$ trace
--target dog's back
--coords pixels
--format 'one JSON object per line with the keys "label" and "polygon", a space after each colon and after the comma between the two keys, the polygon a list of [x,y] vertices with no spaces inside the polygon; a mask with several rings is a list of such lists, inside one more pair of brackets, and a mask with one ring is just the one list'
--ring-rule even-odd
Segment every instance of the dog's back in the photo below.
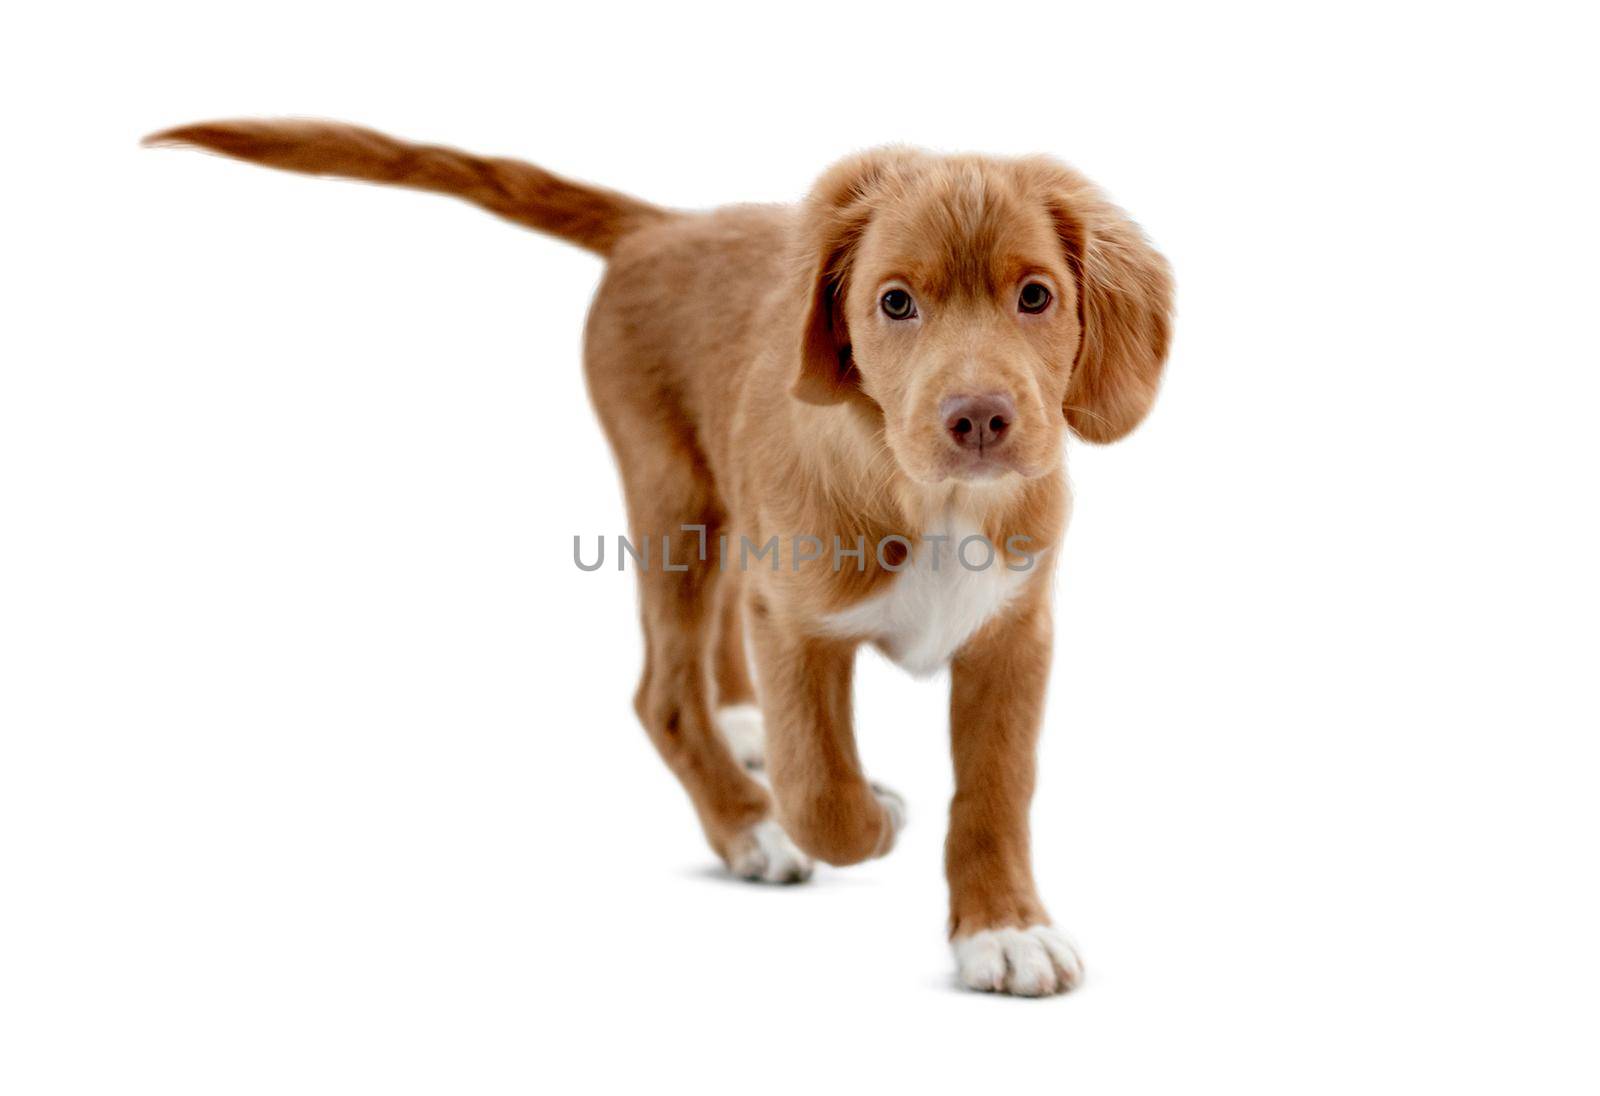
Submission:
{"label": "dog's back", "polygon": [[[619,409],[639,404],[662,420],[693,428],[682,444],[697,447],[714,478],[730,487],[734,478],[730,428],[746,398],[751,375],[771,364],[767,349],[774,326],[781,327],[787,314],[797,326],[800,319],[791,306],[787,257],[792,210],[786,207],[749,205],[675,215],[644,226],[616,244],[594,301],[586,331],[586,372],[595,405],[615,444],[627,445],[627,435],[611,425]],[[785,378],[772,379],[782,392]]]}

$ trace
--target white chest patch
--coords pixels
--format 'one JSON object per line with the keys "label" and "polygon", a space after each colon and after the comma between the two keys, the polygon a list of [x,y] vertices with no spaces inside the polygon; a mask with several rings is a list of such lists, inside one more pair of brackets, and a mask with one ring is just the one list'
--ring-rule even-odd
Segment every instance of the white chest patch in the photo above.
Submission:
{"label": "white chest patch", "polygon": [[827,617],[826,626],[838,635],[877,640],[896,663],[915,675],[936,673],[986,621],[1009,602],[1043,562],[1037,556],[1028,571],[1009,568],[996,545],[992,553],[986,542],[975,540],[962,549],[965,538],[982,536],[979,530],[954,522],[932,533],[949,538],[942,542],[925,540],[916,546],[912,559],[883,592]]}

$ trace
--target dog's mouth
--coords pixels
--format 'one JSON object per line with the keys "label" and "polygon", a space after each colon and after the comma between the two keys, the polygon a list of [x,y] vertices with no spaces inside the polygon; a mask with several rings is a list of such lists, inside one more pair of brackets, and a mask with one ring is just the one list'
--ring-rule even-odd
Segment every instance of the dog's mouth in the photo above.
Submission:
{"label": "dog's mouth", "polygon": [[969,482],[983,482],[997,479],[1014,472],[1024,478],[1032,478],[1041,472],[1016,458],[1016,454],[1004,450],[992,453],[958,452],[947,455],[946,478]]}
{"label": "dog's mouth", "polygon": [[902,468],[913,480],[931,486],[951,481],[978,484],[995,482],[1014,474],[1024,479],[1036,478],[1049,470],[1033,461],[1023,459],[1022,453],[1006,447],[994,452],[972,452],[950,449],[939,450],[925,458],[917,468],[902,462]]}

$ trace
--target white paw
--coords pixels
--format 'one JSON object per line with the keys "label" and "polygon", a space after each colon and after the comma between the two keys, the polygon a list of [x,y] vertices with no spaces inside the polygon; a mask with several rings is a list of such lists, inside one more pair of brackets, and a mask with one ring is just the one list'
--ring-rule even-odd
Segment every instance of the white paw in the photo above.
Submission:
{"label": "white paw", "polygon": [[718,709],[714,717],[717,729],[740,764],[748,770],[762,770],[765,764],[765,738],[763,718],[759,707],[753,704],[738,704]]}
{"label": "white paw", "polygon": [[893,846],[898,836],[907,823],[907,808],[903,798],[897,792],[873,781],[870,786],[876,797],[888,816],[891,828],[882,854],[888,852]]}
{"label": "white paw", "polygon": [[1075,949],[1065,936],[1049,925],[1037,925],[1026,929],[1007,928],[981,931],[954,939],[952,943],[962,983],[971,989],[1027,996],[1040,996],[1069,991],[1082,980],[1083,966]]}
{"label": "white paw", "polygon": [[736,839],[728,857],[729,869],[743,879],[773,883],[791,883],[802,882],[809,878],[813,869],[813,862],[797,848],[778,824],[770,819],[756,823]]}

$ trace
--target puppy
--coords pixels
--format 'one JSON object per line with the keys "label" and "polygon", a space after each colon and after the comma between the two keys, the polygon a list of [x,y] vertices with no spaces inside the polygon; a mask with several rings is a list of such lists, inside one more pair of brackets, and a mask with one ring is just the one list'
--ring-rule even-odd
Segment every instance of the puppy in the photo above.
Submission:
{"label": "puppy", "polygon": [[855,155],[828,170],[800,206],[745,206],[686,213],[564,179],[526,163],[410,144],[352,126],[304,121],[241,121],[189,125],[152,136],[149,143],[193,145],[281,169],[381,182],[451,194],[601,255],[608,263],[587,321],[585,365],[590,394],[621,470],[639,582],[647,655],[634,706],[655,747],[686,790],[712,848],[738,876],[775,883],[805,880],[815,859],[844,866],[888,853],[905,818],[902,801],[863,774],[853,736],[851,687],[855,650],[866,641],[918,675],[949,666],[955,787],[946,846],[950,935],[963,984],[1032,997],[1072,989],[1083,970],[1073,946],[1052,926],[1032,879],[1028,816],[1052,638],[1049,571],[1070,511],[1062,465],[1065,430],[1102,444],[1125,436],[1150,410],[1168,349],[1172,286],[1167,264],[1131,222],[1081,175],[1050,160],[939,156],[897,147]]}

